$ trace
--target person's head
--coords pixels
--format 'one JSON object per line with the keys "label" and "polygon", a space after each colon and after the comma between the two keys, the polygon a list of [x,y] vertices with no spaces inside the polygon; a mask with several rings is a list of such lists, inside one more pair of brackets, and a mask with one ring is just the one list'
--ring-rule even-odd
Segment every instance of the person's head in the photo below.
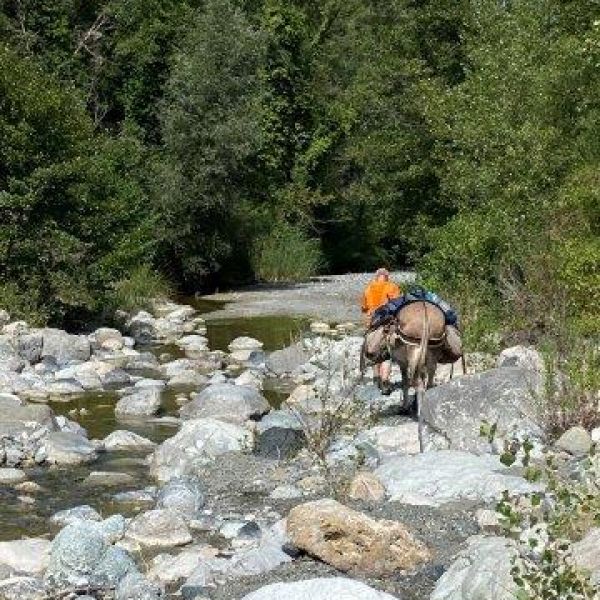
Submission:
{"label": "person's head", "polygon": [[375,276],[376,280],[381,281],[388,281],[390,276],[389,271],[385,268],[380,268],[376,270]]}

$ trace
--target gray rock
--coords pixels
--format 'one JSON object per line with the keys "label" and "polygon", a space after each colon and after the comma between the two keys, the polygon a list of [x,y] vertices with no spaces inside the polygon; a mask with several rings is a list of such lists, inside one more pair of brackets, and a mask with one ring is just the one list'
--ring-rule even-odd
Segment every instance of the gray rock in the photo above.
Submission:
{"label": "gray rock", "polygon": [[200,483],[196,478],[186,477],[179,477],[170,480],[159,492],[157,499],[157,508],[174,510],[180,513],[185,519],[190,520],[196,518],[199,511],[204,505],[205,501],[204,491]]}
{"label": "gray rock", "polygon": [[121,492],[112,496],[115,502],[152,505],[155,501],[155,489],[145,489],[143,490],[137,490],[125,492]]}
{"label": "gray rock", "polygon": [[596,527],[588,531],[584,537],[579,541],[572,545],[571,552],[572,559],[575,565],[580,569],[590,574],[591,581],[596,585],[600,584],[600,528]]}
{"label": "gray rock", "polygon": [[425,424],[424,439],[426,449],[441,449],[464,450],[478,453],[491,452],[491,445],[486,438],[480,435],[482,421],[496,426],[496,438],[500,439],[516,437],[521,440],[527,437],[537,440],[543,436],[542,430],[535,419],[533,392],[539,384],[539,376],[533,371],[516,367],[505,367],[454,380],[426,392],[422,407],[422,413]]}
{"label": "gray rock", "polygon": [[98,522],[102,520],[102,518],[98,512],[89,505],[82,505],[73,508],[60,511],[54,514],[50,519],[51,522],[62,527],[77,521],[93,521]]}
{"label": "gray rock", "polygon": [[103,520],[99,524],[101,531],[108,543],[114,543],[121,539],[124,535],[128,522],[126,518],[119,514],[115,514]]}
{"label": "gray rock", "polygon": [[25,406],[25,402],[16,395],[8,393],[0,393],[0,411],[4,409],[10,410],[15,407]]}
{"label": "gray rock", "polygon": [[47,600],[48,596],[44,583],[41,579],[30,577],[15,576],[0,582],[0,597],[3,600]]}
{"label": "gray rock", "polygon": [[5,435],[18,434],[23,431],[26,425],[30,423],[41,426],[50,431],[55,431],[58,429],[52,409],[46,405],[30,404],[24,406],[4,405],[0,404],[0,436]]}
{"label": "gray rock", "polygon": [[575,426],[564,432],[556,442],[556,446],[560,449],[574,456],[585,456],[590,452],[592,445],[592,440],[591,436],[586,429],[580,426]]}
{"label": "gray rock", "polygon": [[139,451],[152,450],[156,445],[154,442],[144,437],[132,432],[124,430],[115,430],[103,440],[103,444],[106,451],[111,451],[134,450]]}
{"label": "gray rock", "polygon": [[87,361],[90,357],[91,351],[90,342],[86,336],[78,335],[71,335],[61,330],[57,329],[46,328],[42,330],[42,343],[41,358],[49,356],[55,358],[58,364],[63,366],[72,361]]}
{"label": "gray rock", "polygon": [[341,577],[332,577],[330,578],[321,578],[292,582],[284,582],[268,585],[243,597],[242,600],[330,600],[334,599],[363,600],[400,600],[396,597],[374,589],[361,582]]}
{"label": "gray rock", "polygon": [[90,581],[92,585],[104,588],[110,588],[115,586],[126,576],[131,573],[133,574],[138,572],[136,564],[127,552],[121,548],[109,545],[100,562],[95,567]]}
{"label": "gray rock", "polygon": [[9,323],[11,318],[9,313],[8,311],[4,309],[0,309],[0,328],[3,327]]}
{"label": "gray rock", "polygon": [[127,355],[121,367],[129,371],[143,371],[147,373],[157,374],[156,375],[160,374],[160,367],[159,362],[156,356],[149,352],[141,352]]}
{"label": "gray rock", "polygon": [[496,366],[500,368],[505,367],[519,367],[541,373],[544,371],[544,361],[541,355],[533,347],[519,346],[514,346],[503,350],[497,359]]}
{"label": "gray rock", "polygon": [[161,391],[152,387],[150,388],[143,388],[129,395],[125,396],[119,400],[115,407],[115,413],[118,418],[137,417],[151,416],[157,414],[161,406]]}
{"label": "gray rock", "polygon": [[408,504],[438,506],[448,503],[468,500],[476,502],[496,502],[505,490],[517,494],[524,494],[540,490],[539,486],[530,483],[521,477],[506,474],[506,469],[496,456],[485,455],[478,456],[458,451],[437,451],[411,456],[399,456],[386,459],[380,467],[375,470],[375,474],[383,484],[391,500]]}
{"label": "gray rock", "polygon": [[130,573],[122,579],[116,589],[115,600],[159,600],[163,597],[160,587],[150,582],[139,573]]}
{"label": "gray rock", "polygon": [[272,373],[278,376],[290,374],[296,369],[308,361],[312,357],[301,341],[285,348],[269,353],[266,363],[267,369]]}
{"label": "gray rock", "polygon": [[77,434],[64,432],[52,432],[46,438],[43,444],[42,450],[45,457],[45,461],[51,464],[68,465],[73,465],[87,463],[94,461],[97,457],[96,451],[94,446],[89,440],[82,436]]}
{"label": "gray rock", "polygon": [[14,343],[19,356],[30,363],[36,363],[41,360],[42,354],[43,337],[41,332],[34,332],[18,335]]}
{"label": "gray rock", "polygon": [[107,372],[100,377],[102,385],[105,389],[117,389],[130,384],[132,380],[130,375],[124,370],[119,368],[115,368]]}
{"label": "gray rock", "polygon": [[124,345],[124,340],[121,332],[116,329],[110,328],[98,328],[91,336],[99,348],[113,351],[122,349]]}
{"label": "gray rock", "polygon": [[511,566],[511,560],[516,554],[514,542],[502,537],[493,537],[473,536],[467,540],[468,547],[458,555],[454,562],[450,567],[439,579],[429,600],[479,600],[484,598],[488,600],[515,600],[517,588],[510,573]]}
{"label": "gray rock", "polygon": [[130,319],[127,321],[126,326],[131,336],[135,339],[137,343],[144,344],[148,344],[155,340],[157,336],[156,319],[149,313],[145,311],[140,311]]}
{"label": "gray rock", "polygon": [[165,482],[175,477],[193,474],[195,466],[212,460],[216,457],[229,452],[248,452],[252,450],[253,440],[252,433],[246,429],[231,423],[227,423],[214,419],[197,419],[184,422],[180,430],[176,435],[162,443],[155,451],[151,460],[151,473],[158,481]]}
{"label": "gray rock", "polygon": [[45,571],[49,563],[50,549],[52,545],[50,541],[42,538],[29,538],[29,539],[0,542],[0,563],[22,574],[33,575],[40,575]]}
{"label": "gray rock", "polygon": [[184,519],[178,512],[170,510],[158,509],[143,513],[135,517],[128,526],[125,534],[126,538],[134,541],[146,547],[170,547],[184,545],[192,541],[191,535]]}
{"label": "gray rock", "polygon": [[295,456],[304,445],[306,440],[305,434],[298,417],[288,410],[278,410],[268,413],[256,426],[256,442],[255,451],[258,455],[275,459],[286,459]]}
{"label": "gray rock", "polygon": [[409,420],[394,426],[389,426],[381,425],[373,427],[359,434],[353,444],[362,452],[365,457],[374,459],[379,462],[386,457],[393,455],[409,455],[418,454],[420,450],[418,436],[418,424],[415,421]]}
{"label": "gray rock", "polygon": [[213,418],[240,424],[250,419],[256,419],[267,413],[270,407],[265,398],[254,388],[250,387],[238,386],[231,384],[216,384],[208,387],[198,394],[192,396],[192,401],[181,408],[180,413],[183,419]]}
{"label": "gray rock", "polygon": [[268,572],[283,564],[288,563],[292,561],[292,557],[282,549],[281,541],[270,535],[265,535],[258,547],[236,553],[229,562],[226,574],[231,577],[243,577],[260,575]]}
{"label": "gray rock", "polygon": [[14,485],[22,482],[27,479],[25,472],[20,469],[12,468],[0,468],[0,485]]}
{"label": "gray rock", "polygon": [[122,576],[136,568],[130,558],[121,550],[109,545],[106,533],[101,524],[89,521],[75,521],[67,526],[55,537],[52,547],[49,567],[45,575],[46,583],[54,588],[61,589],[76,587],[84,587],[98,585],[116,585]]}

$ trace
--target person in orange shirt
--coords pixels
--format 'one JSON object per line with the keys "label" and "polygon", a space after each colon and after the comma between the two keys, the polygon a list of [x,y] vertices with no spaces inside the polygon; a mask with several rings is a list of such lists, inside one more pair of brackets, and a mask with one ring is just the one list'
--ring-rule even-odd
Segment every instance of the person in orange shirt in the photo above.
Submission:
{"label": "person in orange shirt", "polygon": [[[371,318],[375,310],[389,301],[400,296],[401,292],[399,286],[390,280],[390,275],[388,269],[381,268],[376,271],[374,279],[370,281],[363,293],[361,308],[367,319],[367,327],[371,322]],[[385,395],[391,393],[391,386],[389,382],[391,371],[391,363],[389,358],[374,364],[373,367],[374,381]]]}

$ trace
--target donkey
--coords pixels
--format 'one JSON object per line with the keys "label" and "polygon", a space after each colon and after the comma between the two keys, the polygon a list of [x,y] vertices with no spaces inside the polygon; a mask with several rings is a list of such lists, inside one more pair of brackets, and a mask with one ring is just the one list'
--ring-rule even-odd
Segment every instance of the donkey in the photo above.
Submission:
{"label": "donkey", "polygon": [[441,347],[445,337],[445,317],[443,311],[435,305],[424,301],[419,301],[404,306],[396,316],[394,329],[391,335],[391,350],[392,360],[398,364],[401,370],[404,401],[404,407],[410,407],[409,388],[413,387],[416,391],[417,410],[419,423],[419,441],[422,452],[423,446],[421,406],[425,390],[432,386],[439,359],[442,351]]}

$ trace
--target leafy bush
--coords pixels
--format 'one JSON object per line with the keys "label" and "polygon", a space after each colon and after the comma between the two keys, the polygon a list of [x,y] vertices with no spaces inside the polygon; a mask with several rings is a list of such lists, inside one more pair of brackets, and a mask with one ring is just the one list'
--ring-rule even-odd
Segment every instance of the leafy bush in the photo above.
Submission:
{"label": "leafy bush", "polygon": [[572,544],[580,540],[589,530],[600,522],[600,463],[597,456],[592,455],[581,464],[576,478],[569,478],[557,457],[547,452],[544,462],[538,466],[529,465],[529,453],[526,449],[524,461],[527,466],[528,478],[545,484],[545,491],[535,492],[525,497],[511,498],[506,492],[496,508],[506,535],[516,541],[518,553],[514,559],[511,574],[517,586],[516,600],[544,600],[550,598],[568,598],[572,600],[590,600],[598,598],[600,591],[587,572],[577,567],[572,560]]}
{"label": "leafy bush", "polygon": [[269,282],[286,282],[303,281],[317,274],[322,264],[322,257],[318,240],[308,237],[302,230],[287,224],[280,224],[273,229],[271,233],[256,242],[253,253],[253,265],[254,271],[259,279]]}
{"label": "leafy bush", "polygon": [[545,370],[544,387],[541,395],[538,399],[541,421],[550,434],[557,436],[575,425],[580,425],[589,430],[600,425],[600,412],[598,408],[600,385],[600,350],[596,342],[573,338],[567,343],[561,338],[561,346],[547,346],[544,353]]}

